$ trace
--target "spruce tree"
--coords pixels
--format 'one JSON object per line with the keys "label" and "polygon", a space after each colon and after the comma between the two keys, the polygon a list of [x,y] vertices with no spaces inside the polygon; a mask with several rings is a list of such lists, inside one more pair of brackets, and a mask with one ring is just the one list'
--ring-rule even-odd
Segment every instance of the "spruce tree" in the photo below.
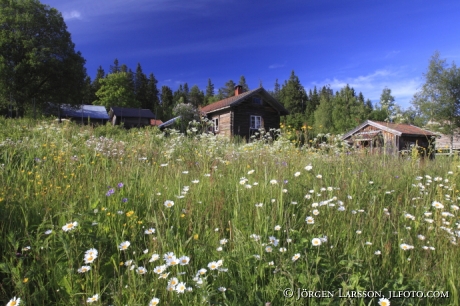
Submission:
{"label": "spruce tree", "polygon": [[96,93],[100,88],[101,87],[100,80],[104,78],[105,76],[105,72],[101,65],[99,66],[97,70],[96,76],[94,80],[92,81],[91,85],[90,104],[93,104],[98,98],[96,95]]}
{"label": "spruce tree", "polygon": [[222,99],[231,97],[235,95],[235,87],[236,85],[233,80],[228,80],[230,81],[226,82],[224,87],[220,89],[219,95],[220,94],[222,94]]}
{"label": "spruce tree", "polygon": [[244,76],[242,74],[241,78],[240,76],[239,85],[241,85],[243,90],[243,92],[245,92],[249,91],[249,87]]}
{"label": "spruce tree", "polygon": [[140,103],[141,108],[145,109],[149,109],[153,111],[153,105],[150,104],[150,101],[148,95],[148,81],[147,77],[143,72],[140,63],[137,64],[136,72],[134,76],[134,83],[135,97]]}
{"label": "spruce tree", "polygon": [[171,89],[167,86],[162,86],[161,91],[161,117],[163,121],[166,121],[172,118],[173,114],[172,110],[173,110],[174,106],[173,93]]}
{"label": "spruce tree", "polygon": [[120,68],[118,59],[116,58],[114,61],[114,65],[111,65],[110,68],[110,73],[117,73],[121,71]]}
{"label": "spruce tree", "polygon": [[153,73],[150,73],[147,83],[147,92],[146,94],[148,102],[148,106],[147,108],[152,110],[153,112],[157,117],[157,119],[161,119],[162,117],[157,113],[160,109],[159,92],[157,85],[158,82],[154,76]]}
{"label": "spruce tree", "polygon": [[209,104],[212,98],[214,97],[215,93],[214,89],[214,85],[211,81],[211,79],[208,79],[208,84],[206,88],[206,93],[205,97],[204,104],[205,105]]}
{"label": "spruce tree", "polygon": [[197,85],[193,85],[191,89],[189,95],[189,103],[193,105],[194,107],[198,108],[198,106],[201,106],[204,100],[204,94],[199,88]]}

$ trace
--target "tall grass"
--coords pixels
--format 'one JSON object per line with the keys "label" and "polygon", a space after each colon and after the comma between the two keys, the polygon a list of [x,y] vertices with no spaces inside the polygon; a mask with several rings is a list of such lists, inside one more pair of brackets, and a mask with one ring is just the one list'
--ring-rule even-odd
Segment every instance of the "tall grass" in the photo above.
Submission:
{"label": "tall grass", "polygon": [[[97,305],[148,305],[155,296],[165,305],[378,305],[379,298],[338,297],[338,291],[380,291],[388,297],[388,291],[406,290],[421,291],[449,291],[449,298],[395,298],[390,300],[392,305],[458,305],[460,284],[458,239],[459,235],[458,204],[459,162],[448,158],[439,158],[433,161],[351,153],[326,143],[313,148],[299,148],[283,137],[270,145],[260,141],[242,145],[208,135],[189,136],[173,133],[167,137],[154,128],[127,130],[105,126],[94,128],[44,121],[10,120],[0,119],[0,248],[0,303],[6,303],[15,296],[21,298],[25,305],[86,305],[98,293]],[[312,298],[297,300],[297,289],[336,292],[334,298]],[[188,256],[183,265],[170,261],[168,266],[163,256],[171,251],[177,258]],[[98,251],[97,259],[85,265],[85,252],[93,247]],[[168,285],[174,278],[185,283],[185,290]],[[291,287],[296,295],[287,299],[282,292]],[[79,224],[65,232],[62,227],[72,222]],[[77,271],[83,266],[90,266],[90,270],[81,274]],[[131,242],[125,250],[120,250],[120,243]],[[313,238],[320,238],[321,245],[312,245]],[[145,274],[138,273],[139,266],[148,270]]]}

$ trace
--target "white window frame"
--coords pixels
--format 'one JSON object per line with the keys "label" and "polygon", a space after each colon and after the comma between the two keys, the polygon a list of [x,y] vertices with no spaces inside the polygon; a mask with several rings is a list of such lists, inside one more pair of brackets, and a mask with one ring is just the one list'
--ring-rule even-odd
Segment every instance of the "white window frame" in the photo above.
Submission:
{"label": "white window frame", "polygon": [[219,130],[219,118],[217,117],[218,118],[214,118],[212,119],[213,123],[213,130],[214,132],[218,132]]}
{"label": "white window frame", "polygon": [[261,128],[262,128],[262,118],[261,116],[251,115],[250,118],[250,129],[254,129],[257,130]]}

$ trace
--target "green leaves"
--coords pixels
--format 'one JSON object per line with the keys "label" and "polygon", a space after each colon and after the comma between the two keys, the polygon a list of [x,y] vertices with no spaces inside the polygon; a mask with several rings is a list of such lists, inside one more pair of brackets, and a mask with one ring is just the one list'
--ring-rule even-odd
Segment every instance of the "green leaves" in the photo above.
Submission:
{"label": "green leaves", "polygon": [[139,102],[135,99],[134,92],[131,90],[130,85],[131,80],[128,73],[124,72],[120,72],[116,73],[112,73],[108,75],[104,78],[99,80],[101,86],[95,95],[99,98],[94,103],[97,105],[104,105],[108,110],[111,106],[126,107],[140,107]]}
{"label": "green leaves", "polygon": [[38,106],[50,101],[55,101],[61,103],[79,103],[86,73],[84,66],[85,61],[79,52],[75,52],[72,41],[61,14],[55,9],[43,4],[36,0],[28,0],[26,1],[2,1],[2,8],[0,12],[0,75],[0,93],[2,100],[12,98],[15,102],[17,108],[24,110],[26,106],[32,104],[32,99],[36,98]]}

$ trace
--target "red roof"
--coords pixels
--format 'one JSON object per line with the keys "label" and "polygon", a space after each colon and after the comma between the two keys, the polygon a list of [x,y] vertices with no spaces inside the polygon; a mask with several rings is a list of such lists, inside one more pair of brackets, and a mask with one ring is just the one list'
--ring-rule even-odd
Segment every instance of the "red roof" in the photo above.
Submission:
{"label": "red roof", "polygon": [[359,131],[366,126],[370,125],[382,130],[384,130],[390,133],[400,136],[436,136],[436,134],[430,131],[408,124],[401,124],[377,121],[368,120],[363,123],[354,129],[348,132],[342,136],[342,139],[346,139],[354,135]]}
{"label": "red roof", "polygon": [[379,125],[381,125],[393,130],[397,131],[403,134],[418,135],[423,135],[430,136],[437,135],[432,132],[423,129],[413,125],[405,124],[400,124],[392,123],[377,121],[368,121],[373,122]]}
{"label": "red roof", "polygon": [[233,104],[239,101],[252,93],[257,90],[257,89],[249,91],[240,94],[237,96],[233,96],[213,103],[206,106],[202,108],[201,109],[202,112],[207,113],[221,109],[229,107]]}
{"label": "red roof", "polygon": [[284,108],[284,106],[275,99],[261,87],[256,89],[244,92],[236,96],[234,96],[218,101],[208,105],[201,108],[201,112],[205,113],[205,114],[228,108],[234,106],[238,105],[240,103],[246,98],[255,93],[258,93],[266,98],[265,99],[270,105],[281,113],[281,115],[286,115],[290,113]]}

